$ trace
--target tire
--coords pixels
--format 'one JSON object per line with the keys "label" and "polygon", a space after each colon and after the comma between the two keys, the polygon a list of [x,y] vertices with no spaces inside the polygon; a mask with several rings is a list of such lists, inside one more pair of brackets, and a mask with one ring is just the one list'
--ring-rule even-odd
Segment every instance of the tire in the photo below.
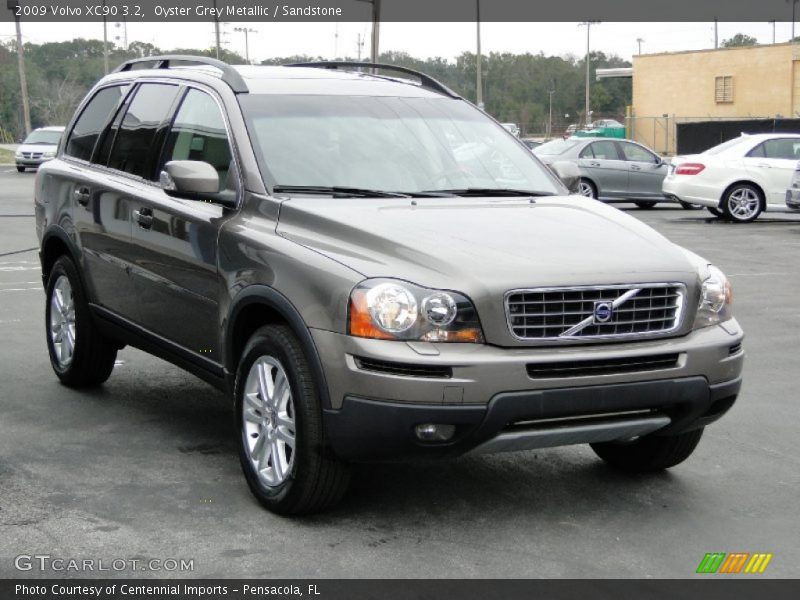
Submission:
{"label": "tire", "polygon": [[17,172],[21,173],[25,172],[26,168],[22,166],[16,166],[16,168]]}
{"label": "tire", "polygon": [[638,208],[643,209],[651,209],[655,207],[657,203],[658,202],[652,201],[635,201],[634,203]]}
{"label": "tire", "polygon": [[696,210],[701,208],[701,206],[696,204],[689,203],[682,200],[678,200],[679,203],[682,208],[686,210]]}
{"label": "tire", "polygon": [[737,223],[746,223],[751,222],[757,218],[763,209],[763,198],[760,190],[751,184],[743,183],[732,185],[725,193],[720,207],[726,218],[731,221]]}
{"label": "tire", "polygon": [[[284,515],[303,515],[321,511],[333,506],[343,497],[349,482],[349,467],[334,456],[327,443],[322,416],[322,407],[313,375],[299,341],[287,326],[269,325],[258,329],[249,340],[238,366],[235,388],[235,414],[240,462],[250,490],[263,506],[273,512]],[[276,388],[281,389],[273,400]]]}
{"label": "tire", "polygon": [[669,436],[662,436],[650,435],[629,443],[619,442],[607,442],[591,444],[592,449],[602,459],[611,466],[619,470],[632,473],[641,473],[659,471],[672,467],[686,460],[692,453],[698,444],[703,434],[703,427],[687,432]]}
{"label": "tire", "polygon": [[716,208],[712,207],[706,207],[706,210],[713,215],[718,218],[727,220],[726,216],[723,212]]}
{"label": "tire", "polygon": [[598,197],[598,193],[596,185],[590,180],[585,178],[580,178],[578,185],[578,192],[581,196],[590,197],[595,199]]}
{"label": "tire", "polygon": [[52,267],[46,286],[46,309],[45,313],[46,339],[51,365],[62,384],[77,388],[95,386],[105,382],[113,370],[117,352],[116,344],[101,334],[93,322],[77,270],[72,260],[66,256],[60,256]]}

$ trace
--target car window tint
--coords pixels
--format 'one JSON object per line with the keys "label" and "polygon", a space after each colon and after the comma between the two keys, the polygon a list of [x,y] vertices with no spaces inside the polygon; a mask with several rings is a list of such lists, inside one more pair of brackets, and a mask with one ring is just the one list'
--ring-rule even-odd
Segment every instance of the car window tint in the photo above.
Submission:
{"label": "car window tint", "polygon": [[579,154],[580,159],[581,158],[594,158],[594,155],[591,144],[590,144],[583,148]]}
{"label": "car window tint", "polygon": [[123,86],[112,86],[99,90],[86,106],[72,130],[64,150],[65,154],[83,160],[90,160],[92,152],[98,137],[119,104],[127,89],[127,85]]}
{"label": "car window tint", "polygon": [[217,170],[220,178],[221,189],[234,189],[236,178],[232,177],[228,183],[228,174],[232,164],[232,155],[224,120],[218,105],[210,95],[192,88],[186,95],[177,113],[172,126],[168,134],[161,166],[169,160],[190,160],[207,162]]}
{"label": "car window tint", "polygon": [[143,84],[137,91],[124,117],[121,125],[115,137],[108,163],[109,167],[148,179],[152,178],[158,147],[158,133],[167,117],[179,90],[178,86],[165,84]]}
{"label": "car window tint", "polygon": [[655,155],[638,145],[630,143],[621,142],[620,144],[626,161],[647,162],[653,163],[657,162]]}
{"label": "car window tint", "polygon": [[619,158],[616,148],[613,142],[609,141],[598,141],[591,144],[593,154],[595,159],[614,160],[618,160]]}
{"label": "car window tint", "polygon": [[[750,156],[757,156],[775,159],[781,159],[796,160],[800,159],[800,139],[786,138],[768,140],[764,142],[750,153]],[[754,153],[757,149],[761,149],[758,153]]]}

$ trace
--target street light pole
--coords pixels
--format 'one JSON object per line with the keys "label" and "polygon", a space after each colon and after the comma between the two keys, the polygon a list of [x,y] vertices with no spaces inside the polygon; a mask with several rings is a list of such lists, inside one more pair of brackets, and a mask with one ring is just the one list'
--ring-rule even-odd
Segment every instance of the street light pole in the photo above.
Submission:
{"label": "street light pole", "polygon": [[476,102],[478,107],[482,109],[484,108],[482,84],[482,62],[480,24],[480,0],[476,0],[476,20],[477,32],[476,30],[477,40],[476,67]]}
{"label": "street light pole", "polygon": [[641,55],[642,51],[642,44],[645,40],[642,38],[637,38],[636,41],[638,45],[638,55]]}
{"label": "street light pole", "polygon": [[586,66],[585,98],[585,125],[589,125],[590,105],[590,32],[592,24],[599,24],[599,21],[587,21],[580,23],[580,26],[586,26],[587,30]]}
{"label": "street light pole", "polygon": [[246,63],[250,65],[249,50],[249,46],[248,33],[257,33],[257,30],[251,28],[245,27],[235,27],[233,31],[244,33],[245,39]]}
{"label": "street light pole", "polygon": [[555,92],[555,90],[548,90],[549,98],[549,115],[548,126],[547,137],[549,140],[552,136],[552,119],[553,99],[553,95]]}
{"label": "street light pole", "polygon": [[18,5],[18,0],[7,0],[7,8],[13,12],[15,21],[18,63],[20,85],[23,108],[23,117],[26,137],[32,131],[31,122],[29,101],[27,87],[27,83],[24,59],[24,48],[22,38],[20,20],[16,13],[16,9]]}
{"label": "street light pole", "polygon": [[[104,73],[107,75],[109,72],[109,56],[108,51],[107,28],[107,19],[104,13],[103,20],[103,47],[104,69]],[[106,4],[106,0],[103,0],[102,4],[105,9]]]}

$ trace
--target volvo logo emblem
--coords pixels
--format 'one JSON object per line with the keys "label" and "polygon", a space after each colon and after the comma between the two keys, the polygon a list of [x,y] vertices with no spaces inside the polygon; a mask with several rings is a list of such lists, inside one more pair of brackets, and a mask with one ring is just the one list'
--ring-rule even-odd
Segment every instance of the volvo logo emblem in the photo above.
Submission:
{"label": "volvo logo emblem", "polygon": [[594,303],[593,315],[595,323],[607,323],[613,318],[613,306],[611,301],[598,301]]}

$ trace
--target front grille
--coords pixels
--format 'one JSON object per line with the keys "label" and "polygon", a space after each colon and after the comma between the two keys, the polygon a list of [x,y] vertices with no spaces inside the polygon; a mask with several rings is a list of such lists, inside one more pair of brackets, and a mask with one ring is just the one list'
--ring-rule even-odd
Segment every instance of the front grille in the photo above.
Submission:
{"label": "front grille", "polygon": [[436,366],[393,362],[361,357],[354,357],[355,363],[358,368],[363,370],[393,375],[411,377],[436,378],[452,378],[452,368],[448,366]]}
{"label": "front grille", "polygon": [[566,361],[532,364],[527,365],[527,374],[532,378],[578,377],[617,374],[673,368],[678,365],[679,353],[646,356],[587,360]]}
{"label": "front grille", "polygon": [[567,341],[637,337],[656,337],[671,334],[680,328],[686,290],[684,284],[674,283],[596,287],[544,288],[517,290],[507,293],[505,301],[508,326],[513,336],[520,340],[543,341]]}
{"label": "front grille", "polygon": [[40,152],[22,152],[22,154],[23,158],[28,159],[37,159],[42,157],[44,153]]}

